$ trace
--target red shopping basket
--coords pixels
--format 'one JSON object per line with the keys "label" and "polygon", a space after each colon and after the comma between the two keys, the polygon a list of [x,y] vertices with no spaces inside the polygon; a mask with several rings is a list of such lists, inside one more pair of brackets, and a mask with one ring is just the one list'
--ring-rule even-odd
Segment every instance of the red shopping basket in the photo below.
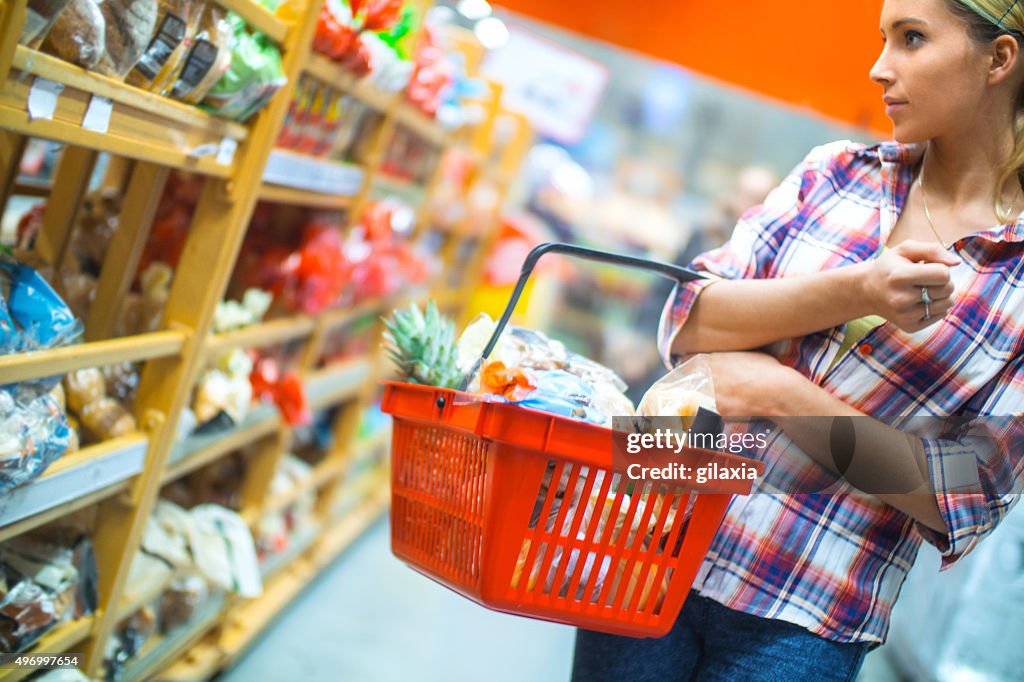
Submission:
{"label": "red shopping basket", "polygon": [[[613,465],[614,430],[506,403],[490,402],[464,392],[389,381],[383,399],[383,410],[393,416],[391,533],[393,554],[424,575],[491,609],[605,632],[639,637],[662,636],[671,629],[734,493],[749,493],[751,481],[710,481],[704,485],[656,484],[632,481]],[[751,464],[750,460],[706,450],[686,449],[675,460],[696,468],[714,462],[724,467]],[[537,248],[524,265],[523,284],[538,256],[553,250],[611,262],[640,260],[549,243]],[[518,287],[483,356],[490,354],[522,289]],[[686,279],[693,273],[680,269],[671,275]],[[625,264],[650,268],[648,261]]]}

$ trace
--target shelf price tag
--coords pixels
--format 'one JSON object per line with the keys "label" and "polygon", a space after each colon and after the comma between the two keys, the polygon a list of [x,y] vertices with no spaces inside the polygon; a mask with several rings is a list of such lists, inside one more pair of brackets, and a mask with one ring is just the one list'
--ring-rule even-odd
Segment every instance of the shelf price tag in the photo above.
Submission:
{"label": "shelf price tag", "polygon": [[226,137],[221,140],[216,159],[217,163],[223,165],[231,165],[238,143],[236,139]]}
{"label": "shelf price tag", "polygon": [[92,95],[90,102],[81,126],[85,129],[103,133],[108,132],[111,116],[113,103],[111,99],[97,95]]}
{"label": "shelf price tag", "polygon": [[58,99],[64,88],[63,84],[36,76],[31,87],[27,102],[27,107],[30,120],[42,119],[47,120],[52,120],[57,104]]}

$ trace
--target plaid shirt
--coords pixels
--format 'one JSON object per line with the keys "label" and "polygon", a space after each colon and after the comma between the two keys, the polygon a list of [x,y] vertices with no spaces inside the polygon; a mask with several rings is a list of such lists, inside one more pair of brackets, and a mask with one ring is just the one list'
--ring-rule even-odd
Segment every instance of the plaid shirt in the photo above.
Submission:
{"label": "plaid shirt", "polygon": [[[916,433],[911,423],[900,427],[922,438],[937,493],[938,505],[949,529],[948,537],[927,529],[903,513],[841,481],[822,494],[782,494],[763,492],[734,499],[694,585],[700,593],[738,611],[794,623],[831,640],[847,642],[884,642],[892,606],[924,539],[939,548],[944,569],[971,550],[1006,515],[1024,486],[1024,440],[1018,419],[1004,419],[954,434]],[[875,328],[833,365],[846,325],[774,344],[769,350],[781,361],[854,408],[878,418],[918,415],[975,417],[1024,414],[1024,220],[1011,225],[974,233],[954,245],[964,263],[952,269],[957,303],[941,322],[911,335],[887,323]],[[727,245],[696,258],[692,267],[728,279],[776,278],[821,271],[875,258],[894,227],[916,174],[922,150],[889,142],[871,147],[842,141],[815,149],[763,203],[742,217]],[[669,347],[708,279],[679,286],[668,301],[658,334],[662,354],[671,365]],[[769,448],[778,454],[797,447],[779,432]],[[997,447],[984,447],[976,429],[980,427]],[[982,486],[965,493],[962,484],[971,478]]]}

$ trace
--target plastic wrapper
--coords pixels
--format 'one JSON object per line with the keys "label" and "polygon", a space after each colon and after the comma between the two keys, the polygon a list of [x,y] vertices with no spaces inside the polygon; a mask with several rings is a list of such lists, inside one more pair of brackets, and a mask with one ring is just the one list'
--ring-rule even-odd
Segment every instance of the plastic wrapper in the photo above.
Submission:
{"label": "plastic wrapper", "polygon": [[145,51],[155,31],[157,16],[157,0],[103,0],[99,5],[104,16],[106,28],[105,37],[105,52],[95,66],[95,70],[110,77],[121,79],[125,77]]}
{"label": "plastic wrapper", "polygon": [[221,77],[208,90],[202,102],[202,108],[223,117],[243,122],[266,105],[275,92],[287,83],[282,67],[280,51],[267,36],[259,32],[249,32],[244,19],[231,12],[225,20],[230,28],[230,65]]}
{"label": "plastic wrapper", "polygon": [[262,593],[262,586],[255,549],[248,524],[237,513],[216,505],[201,505],[192,509],[189,514],[193,522],[190,528],[189,542],[196,567],[211,584],[248,598],[257,597]]}
{"label": "plastic wrapper", "polygon": [[159,608],[159,630],[164,633],[187,624],[209,595],[209,589],[206,583],[201,577],[194,575],[185,575],[175,579],[161,597]]}
{"label": "plastic wrapper", "polygon": [[59,622],[55,600],[40,586],[27,579],[20,581],[11,588],[0,602],[0,653],[13,653],[23,651],[30,647]]}
{"label": "plastic wrapper", "polygon": [[87,368],[69,373],[65,378],[64,386],[70,410],[77,415],[81,423],[96,440],[102,441],[127,435],[137,430],[137,424],[132,414],[119,402],[107,394],[106,380],[103,372],[97,368]]}
{"label": "plastic wrapper", "polygon": [[189,48],[194,38],[204,5],[196,0],[158,0],[156,21],[153,36],[126,79],[132,85],[162,94],[172,85],[184,63]]}
{"label": "plastic wrapper", "polygon": [[26,16],[19,43],[34,48],[40,44],[69,2],[69,0],[29,0],[26,9]]}
{"label": "plastic wrapper", "polygon": [[233,424],[240,423],[248,412],[253,395],[249,377],[253,367],[252,361],[244,351],[236,349],[217,359],[214,365],[203,374],[198,383],[192,407],[199,425],[203,425],[217,418],[223,412]]}
{"label": "plastic wrapper", "polygon": [[223,301],[218,304],[214,314],[213,328],[215,333],[223,333],[259,323],[270,308],[273,299],[272,295],[257,288],[251,288],[246,290],[241,301]]}
{"label": "plastic wrapper", "polygon": [[87,69],[95,68],[106,52],[106,21],[98,3],[94,0],[72,0],[53,24],[42,46],[43,50],[58,57],[63,60]]}
{"label": "plastic wrapper", "polygon": [[44,472],[46,468],[66,452],[71,444],[71,432],[66,416],[48,389],[40,385],[27,383],[11,387],[0,388],[0,493],[5,493],[36,478]]}
{"label": "plastic wrapper", "polygon": [[195,39],[168,94],[172,97],[191,104],[197,104],[203,99],[213,86],[227,71],[231,63],[231,27],[226,20],[224,11],[216,5],[210,4],[202,15]]}
{"label": "plastic wrapper", "polygon": [[[0,354],[52,348],[69,344],[79,340],[84,328],[64,302],[36,270],[10,257],[0,256]],[[43,381],[50,386],[57,384],[57,378]]]}
{"label": "plastic wrapper", "polygon": [[[718,415],[714,395],[713,376],[708,356],[704,354],[696,355],[677,367],[653,384],[645,394],[637,408],[637,414],[642,417],[673,418],[672,428],[682,431],[687,431],[694,427],[695,420],[702,411],[710,417]],[[659,420],[659,426],[666,427]],[[678,418],[678,424],[673,420]]]}
{"label": "plastic wrapper", "polygon": [[20,576],[43,588],[53,604],[53,611],[59,621],[74,620],[94,612],[98,602],[96,562],[91,541],[86,537],[81,537],[70,547],[35,537],[22,535],[9,541],[3,545],[1,562]]}

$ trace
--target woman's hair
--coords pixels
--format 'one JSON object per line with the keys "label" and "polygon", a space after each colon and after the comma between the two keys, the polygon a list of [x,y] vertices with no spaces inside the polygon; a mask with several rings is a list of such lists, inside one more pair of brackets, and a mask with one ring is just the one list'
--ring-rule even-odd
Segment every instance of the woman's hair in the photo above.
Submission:
{"label": "woman's hair", "polygon": [[[986,46],[1002,35],[1009,35],[1017,41],[1019,47],[1024,51],[1024,0],[945,0],[946,4],[951,12],[966,22],[971,38]],[[1011,221],[1010,208],[1001,208],[999,198],[1005,185],[1015,177],[1024,188],[1024,88],[1017,97],[1014,130],[1015,142],[1013,152],[1009,161],[1002,171],[996,191],[996,206],[999,219],[1005,222]]]}

